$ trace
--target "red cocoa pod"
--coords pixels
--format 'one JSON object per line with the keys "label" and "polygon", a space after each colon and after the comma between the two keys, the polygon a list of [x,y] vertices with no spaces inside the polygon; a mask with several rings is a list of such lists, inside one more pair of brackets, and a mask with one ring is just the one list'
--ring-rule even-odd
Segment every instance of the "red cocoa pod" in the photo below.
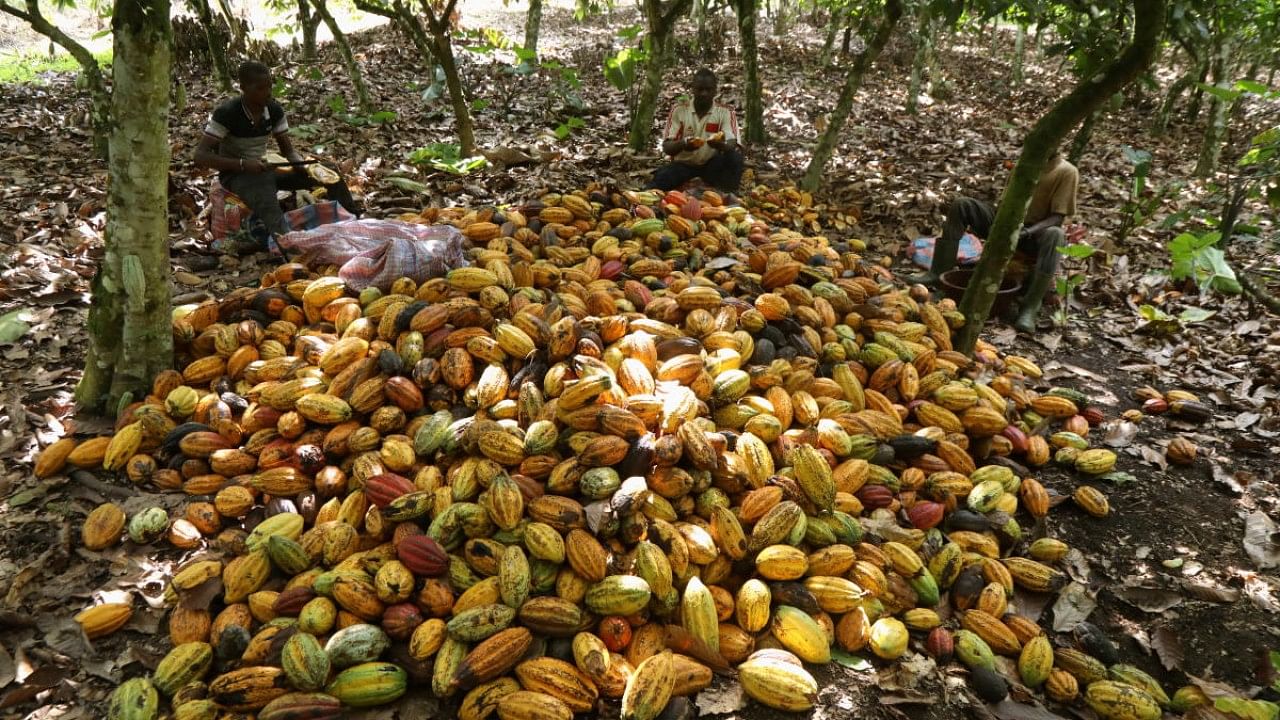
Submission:
{"label": "red cocoa pod", "polygon": [[1028,440],[1027,436],[1020,428],[1015,425],[1010,424],[1005,427],[1001,435],[1010,441],[1013,451],[1017,453],[1025,453],[1028,446]]}
{"label": "red cocoa pod", "polygon": [[393,473],[382,473],[369,478],[365,485],[365,495],[370,502],[379,508],[384,508],[397,498],[416,489],[412,481]]}
{"label": "red cocoa pod", "polygon": [[908,520],[919,530],[927,530],[938,525],[944,517],[945,507],[940,503],[928,501],[919,501],[907,511]]}
{"label": "red cocoa pod", "polygon": [[435,540],[425,535],[415,535],[403,539],[396,547],[397,557],[410,571],[419,576],[434,577],[442,575],[448,568],[449,558],[443,547]]}
{"label": "red cocoa pod", "polygon": [[413,603],[406,602],[393,605],[385,610],[382,617],[381,626],[390,638],[397,640],[406,640],[412,635],[416,628],[424,622],[424,618],[421,612]]}
{"label": "red cocoa pod", "polygon": [[890,506],[894,500],[893,492],[887,487],[882,485],[867,485],[860,489],[856,495],[867,511]]}
{"label": "red cocoa pod", "polygon": [[930,632],[926,640],[926,650],[929,655],[934,658],[938,665],[943,665],[950,661],[954,653],[954,644],[952,634],[945,627],[937,627]]}
{"label": "red cocoa pod", "polygon": [[1143,403],[1142,410],[1145,414],[1154,415],[1164,414],[1168,409],[1168,404],[1163,398],[1152,398],[1147,400]]}

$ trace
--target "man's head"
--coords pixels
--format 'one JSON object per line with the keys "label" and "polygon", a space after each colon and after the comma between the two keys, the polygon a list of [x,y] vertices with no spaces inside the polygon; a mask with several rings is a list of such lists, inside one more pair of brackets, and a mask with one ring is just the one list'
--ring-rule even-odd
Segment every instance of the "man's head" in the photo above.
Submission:
{"label": "man's head", "polygon": [[707,68],[701,68],[695,72],[692,84],[692,93],[696,110],[704,112],[710,109],[716,96],[717,88],[717,78],[713,71]]}
{"label": "man's head", "polygon": [[241,64],[238,69],[238,79],[242,94],[247,101],[256,105],[265,105],[271,97],[272,87],[271,71],[265,64],[254,61],[248,61]]}

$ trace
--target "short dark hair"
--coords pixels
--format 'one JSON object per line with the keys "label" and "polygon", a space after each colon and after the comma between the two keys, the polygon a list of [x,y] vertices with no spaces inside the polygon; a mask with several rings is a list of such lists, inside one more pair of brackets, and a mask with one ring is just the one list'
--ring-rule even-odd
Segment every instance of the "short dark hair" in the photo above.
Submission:
{"label": "short dark hair", "polygon": [[706,67],[701,67],[695,73],[693,79],[695,82],[702,79],[708,79],[713,83],[719,84],[716,74],[710,69]]}
{"label": "short dark hair", "polygon": [[268,78],[272,75],[269,67],[261,62],[253,61],[246,61],[239,65],[237,73],[239,83],[243,85],[260,78]]}

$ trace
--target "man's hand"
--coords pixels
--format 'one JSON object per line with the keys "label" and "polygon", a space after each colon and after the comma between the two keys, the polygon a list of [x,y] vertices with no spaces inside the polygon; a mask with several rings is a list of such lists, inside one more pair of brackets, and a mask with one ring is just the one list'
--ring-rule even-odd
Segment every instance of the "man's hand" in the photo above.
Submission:
{"label": "man's hand", "polygon": [[258,159],[247,159],[243,161],[243,172],[250,174],[259,174],[267,172],[271,169],[267,163]]}
{"label": "man's hand", "polygon": [[1025,240],[1030,237],[1032,231],[1030,226],[1023,226],[1018,233],[1017,240],[1020,242]]}

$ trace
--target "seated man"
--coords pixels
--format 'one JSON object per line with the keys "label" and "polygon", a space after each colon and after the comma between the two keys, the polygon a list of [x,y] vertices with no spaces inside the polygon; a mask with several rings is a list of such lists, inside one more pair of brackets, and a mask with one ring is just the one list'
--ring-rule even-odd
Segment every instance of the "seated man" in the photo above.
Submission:
{"label": "seated man", "polygon": [[[1053,284],[1057,261],[1057,249],[1064,241],[1063,225],[1066,218],[1075,213],[1079,171],[1057,151],[1049,160],[1033,193],[1018,240],[1018,250],[1036,256],[1035,267],[1024,282],[1025,288],[1018,315],[1013,324],[1019,332],[1032,333],[1046,292]],[[942,235],[937,239],[930,270],[926,273],[909,277],[908,281],[935,285],[942,274],[954,268],[961,238],[967,230],[976,236],[985,239],[995,217],[996,209],[988,203],[968,197],[960,197],[951,202],[946,212]]]}
{"label": "seated man", "polygon": [[[271,98],[273,81],[268,67],[258,62],[245,62],[239,68],[238,75],[241,93],[218,106],[211,115],[195,153],[194,162],[199,166],[218,170],[222,186],[240,198],[263,224],[268,234],[275,235],[290,231],[276,195],[278,190],[301,190],[324,186],[327,197],[339,202],[349,212],[359,215],[359,210],[349,190],[340,177],[334,182],[322,183],[311,177],[305,166],[299,164],[280,172],[264,159],[268,138],[274,137],[281,153],[290,163],[304,163],[303,159],[292,145],[283,107]],[[336,173],[328,170],[329,177],[336,177]]]}
{"label": "seated man", "polygon": [[738,190],[744,167],[744,160],[738,148],[737,122],[732,109],[715,101],[717,82],[715,74],[706,67],[695,72],[692,88],[693,100],[678,100],[670,113],[663,136],[662,152],[672,158],[672,162],[659,168],[648,187],[665,191],[674,189],[694,178],[700,178],[721,192],[732,193]]}

